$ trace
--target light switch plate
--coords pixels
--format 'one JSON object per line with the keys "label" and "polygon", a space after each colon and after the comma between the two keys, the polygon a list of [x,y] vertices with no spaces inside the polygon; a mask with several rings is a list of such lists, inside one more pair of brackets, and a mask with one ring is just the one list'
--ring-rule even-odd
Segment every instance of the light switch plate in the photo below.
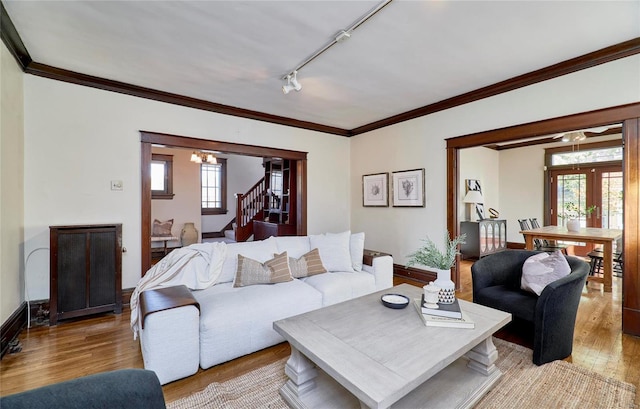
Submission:
{"label": "light switch plate", "polygon": [[121,180],[111,180],[111,190],[122,191],[123,189],[123,181]]}

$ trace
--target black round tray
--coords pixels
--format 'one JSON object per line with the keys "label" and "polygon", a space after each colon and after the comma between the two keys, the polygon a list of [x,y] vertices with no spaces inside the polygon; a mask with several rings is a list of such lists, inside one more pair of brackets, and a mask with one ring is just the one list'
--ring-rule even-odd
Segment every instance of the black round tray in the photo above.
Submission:
{"label": "black round tray", "polygon": [[381,301],[386,307],[394,309],[402,309],[406,307],[409,303],[409,298],[403,295],[399,294],[385,294],[381,296]]}

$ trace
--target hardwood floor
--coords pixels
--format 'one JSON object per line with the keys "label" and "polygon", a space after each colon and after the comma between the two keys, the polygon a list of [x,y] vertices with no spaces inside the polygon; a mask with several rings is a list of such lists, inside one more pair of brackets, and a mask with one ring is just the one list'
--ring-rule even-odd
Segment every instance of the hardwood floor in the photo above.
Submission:
{"label": "hardwood floor", "polygon": [[[143,368],[143,363],[138,341],[134,341],[129,326],[129,311],[127,307],[121,315],[108,314],[75,321],[61,321],[57,327],[38,327],[23,331],[20,336],[23,352],[7,355],[0,362],[0,395],[5,395],[98,372],[126,368]],[[621,334],[621,278],[614,278],[613,293],[603,293],[600,284],[590,284],[583,292],[576,325],[573,354],[567,361],[601,374],[631,383],[640,388],[640,338]],[[200,370],[194,376],[171,383],[163,387],[166,401],[170,402],[205,388],[208,384],[227,380],[289,355],[290,351],[288,344],[284,343],[206,370]],[[462,261],[462,290],[457,294],[460,299],[472,300],[470,269],[472,261]],[[510,341],[527,345],[527,341],[519,328],[511,328],[502,331],[497,335]],[[399,278],[395,278],[394,283],[399,284],[405,282],[419,286],[423,284]],[[640,404],[639,392],[636,396],[636,405]]]}

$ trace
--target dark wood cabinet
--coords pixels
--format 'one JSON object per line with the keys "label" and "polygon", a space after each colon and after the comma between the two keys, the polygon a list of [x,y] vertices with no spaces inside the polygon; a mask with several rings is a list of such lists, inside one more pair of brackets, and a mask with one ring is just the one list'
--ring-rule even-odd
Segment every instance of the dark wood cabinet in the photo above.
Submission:
{"label": "dark wood cabinet", "polygon": [[289,224],[274,223],[257,220],[256,219],[253,223],[254,240],[263,240],[273,236],[294,236],[298,233],[295,225]]}
{"label": "dark wood cabinet", "polygon": [[461,222],[460,234],[466,234],[466,243],[461,245],[461,250],[462,258],[479,258],[494,253],[505,250],[507,241],[506,220],[496,219],[487,219],[479,221],[465,221]]}
{"label": "dark wood cabinet", "polygon": [[254,220],[253,225],[254,240],[261,240],[272,236],[297,235],[296,216],[296,200],[297,196],[296,169],[296,161],[292,160],[275,158],[264,159],[265,175],[265,194],[264,198],[262,220]]}
{"label": "dark wood cabinet", "polygon": [[122,313],[122,286],[121,282],[122,254],[122,224],[98,224],[95,225],[50,226],[50,325],[56,325],[58,320],[111,311]]}
{"label": "dark wood cabinet", "polygon": [[278,159],[272,158],[264,160],[265,174],[265,183],[266,193],[264,198],[263,219],[265,221],[282,224],[295,224],[296,174],[295,169],[291,169],[295,164],[296,160]]}

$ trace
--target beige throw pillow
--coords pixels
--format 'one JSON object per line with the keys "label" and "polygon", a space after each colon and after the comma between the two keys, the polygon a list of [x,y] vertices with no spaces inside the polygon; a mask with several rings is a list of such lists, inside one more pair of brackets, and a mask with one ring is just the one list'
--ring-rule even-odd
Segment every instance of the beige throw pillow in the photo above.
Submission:
{"label": "beige throw pillow", "polygon": [[293,279],[289,268],[287,252],[286,251],[281,254],[277,255],[272,259],[262,263],[238,254],[237,271],[233,287],[240,287],[259,284],[271,284],[290,281]]}
{"label": "beige throw pillow", "polygon": [[310,276],[317,274],[326,273],[327,271],[324,267],[321,259],[319,250],[316,248],[296,259],[294,258],[289,258],[289,263],[292,275],[295,278],[300,278]]}
{"label": "beige throw pillow", "polygon": [[154,219],[153,224],[152,232],[152,236],[168,237],[172,236],[172,226],[174,219],[170,219],[164,222]]}

